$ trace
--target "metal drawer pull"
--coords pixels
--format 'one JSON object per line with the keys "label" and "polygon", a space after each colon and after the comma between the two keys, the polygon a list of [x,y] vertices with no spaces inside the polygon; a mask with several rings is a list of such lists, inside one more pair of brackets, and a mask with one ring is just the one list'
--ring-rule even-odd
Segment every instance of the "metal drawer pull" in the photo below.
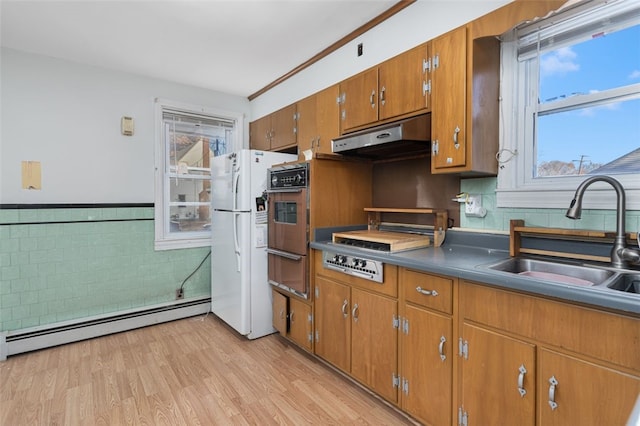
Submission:
{"label": "metal drawer pull", "polygon": [[558,406],[558,405],[555,401],[555,394],[556,386],[558,385],[558,381],[556,380],[555,376],[552,376],[549,380],[550,385],[549,387],[548,402],[552,410],[555,410]]}
{"label": "metal drawer pull", "polygon": [[443,351],[444,351],[444,345],[446,341],[446,338],[443,336],[441,336],[439,346],[439,351],[440,357],[443,362],[446,360],[446,356]]}
{"label": "metal drawer pull", "polygon": [[289,314],[289,318],[290,322],[294,322],[294,311],[291,311]]}
{"label": "metal drawer pull", "polygon": [[380,90],[380,100],[382,105],[384,105],[386,100],[385,99],[385,94],[386,88],[383,86]]}
{"label": "metal drawer pull", "polygon": [[352,312],[352,316],[355,322],[356,321],[357,323],[358,319],[358,307],[359,307],[357,303],[356,303],[353,308]]}
{"label": "metal drawer pull", "polygon": [[458,149],[460,145],[458,140],[458,136],[461,130],[457,125],[456,128],[454,130],[453,138],[454,146],[457,150]]}
{"label": "metal drawer pull", "polygon": [[342,309],[342,313],[344,318],[347,318],[348,314],[347,308],[348,304],[348,301],[345,299],[343,302]]}
{"label": "metal drawer pull", "polygon": [[520,394],[521,398],[525,396],[527,392],[524,388],[524,378],[527,371],[523,363],[519,368],[518,383],[518,390]]}
{"label": "metal drawer pull", "polygon": [[372,108],[375,108],[375,91],[374,89],[371,93],[370,98],[370,104]]}
{"label": "metal drawer pull", "polygon": [[430,296],[434,296],[434,297],[438,295],[438,292],[435,290],[428,290],[422,289],[419,285],[417,288],[416,286],[416,291],[424,295]]}

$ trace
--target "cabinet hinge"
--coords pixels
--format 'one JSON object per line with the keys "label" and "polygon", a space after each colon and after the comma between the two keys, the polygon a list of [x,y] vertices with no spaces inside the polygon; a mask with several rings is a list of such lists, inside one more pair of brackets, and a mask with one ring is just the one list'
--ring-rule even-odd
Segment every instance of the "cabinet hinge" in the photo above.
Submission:
{"label": "cabinet hinge", "polygon": [[313,316],[312,314],[308,314],[308,321],[309,323],[313,323]]}
{"label": "cabinet hinge", "polygon": [[344,103],[345,101],[346,94],[345,93],[341,93],[336,99],[336,103],[339,105]]}
{"label": "cabinet hinge", "polygon": [[465,360],[468,359],[468,341],[464,340],[461,338],[459,338],[459,356],[463,356]]}
{"label": "cabinet hinge", "polygon": [[435,55],[434,55],[432,64],[433,70],[439,68],[439,55],[437,54]]}
{"label": "cabinet hinge", "polygon": [[439,150],[438,143],[439,145],[439,141],[437,140],[433,140],[432,143],[432,155],[437,155]]}
{"label": "cabinet hinge", "polygon": [[313,342],[313,333],[309,333],[308,336],[308,340],[310,343]]}
{"label": "cabinet hinge", "polygon": [[400,328],[400,321],[399,317],[397,317],[394,313],[392,323],[392,327],[398,329]]}
{"label": "cabinet hinge", "polygon": [[426,58],[428,59],[423,59],[423,73],[424,73],[431,70],[431,62],[430,58]]}
{"label": "cabinet hinge", "polygon": [[319,287],[315,287],[315,297],[318,298],[319,296]]}
{"label": "cabinet hinge", "polygon": [[462,407],[459,407],[458,412],[458,425],[461,426],[468,426],[468,415],[466,411],[464,411]]}
{"label": "cabinet hinge", "polygon": [[341,120],[343,120],[343,122],[346,118],[346,110],[342,109],[344,110],[341,110]]}
{"label": "cabinet hinge", "polygon": [[431,80],[427,80],[429,81],[423,81],[423,89],[422,87],[423,96],[426,96],[427,94],[431,94]]}
{"label": "cabinet hinge", "polygon": [[399,388],[400,386],[400,377],[394,373],[392,373],[392,386],[395,388]]}
{"label": "cabinet hinge", "polygon": [[315,341],[318,342],[319,340],[319,334],[317,330],[316,329],[315,336]]}
{"label": "cabinet hinge", "polygon": [[405,318],[403,319],[402,330],[405,335],[407,335],[409,334],[409,320]]}
{"label": "cabinet hinge", "polygon": [[402,392],[406,393],[404,394],[407,395],[408,395],[409,391],[409,381],[405,378],[403,378],[402,381]]}

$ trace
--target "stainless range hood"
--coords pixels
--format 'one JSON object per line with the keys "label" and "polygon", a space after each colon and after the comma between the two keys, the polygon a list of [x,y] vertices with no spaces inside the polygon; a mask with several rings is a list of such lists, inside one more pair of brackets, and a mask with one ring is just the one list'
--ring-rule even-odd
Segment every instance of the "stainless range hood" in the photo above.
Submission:
{"label": "stainless range hood", "polygon": [[431,124],[430,113],[403,120],[352,133],[332,140],[332,152],[339,154],[355,156],[373,159],[388,158],[421,154],[430,152]]}

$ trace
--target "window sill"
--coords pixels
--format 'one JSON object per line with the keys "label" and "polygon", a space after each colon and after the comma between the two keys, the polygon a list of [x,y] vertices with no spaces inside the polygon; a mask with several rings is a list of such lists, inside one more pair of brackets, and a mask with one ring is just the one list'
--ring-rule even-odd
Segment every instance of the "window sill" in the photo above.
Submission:
{"label": "window sill", "polygon": [[211,241],[210,237],[205,239],[187,239],[165,240],[156,240],[154,243],[154,248],[156,251],[160,251],[178,249],[182,249],[204,247],[208,247],[211,245]]}

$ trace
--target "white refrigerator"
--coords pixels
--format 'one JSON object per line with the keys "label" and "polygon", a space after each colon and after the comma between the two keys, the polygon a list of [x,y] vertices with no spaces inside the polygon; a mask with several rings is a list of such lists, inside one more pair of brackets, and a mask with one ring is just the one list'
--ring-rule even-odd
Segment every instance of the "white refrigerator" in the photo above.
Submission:
{"label": "white refrigerator", "polygon": [[272,333],[276,330],[272,327],[272,299],[270,287],[268,283],[267,248],[268,239],[266,207],[267,170],[271,165],[298,160],[296,155],[254,150],[242,150],[213,158],[211,166],[212,239],[211,258],[212,273],[211,278],[211,311],[241,334],[253,339]]}

